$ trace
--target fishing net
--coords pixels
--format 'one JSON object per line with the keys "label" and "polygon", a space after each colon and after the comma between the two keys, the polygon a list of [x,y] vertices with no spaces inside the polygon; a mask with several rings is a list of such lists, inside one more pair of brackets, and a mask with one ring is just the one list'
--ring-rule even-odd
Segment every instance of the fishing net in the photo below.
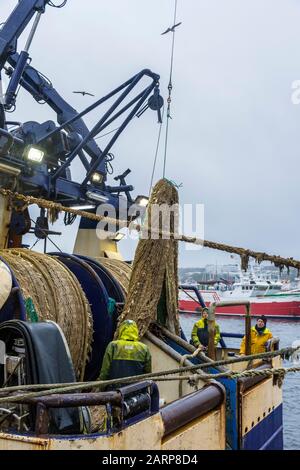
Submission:
{"label": "fishing net", "polygon": [[126,263],[122,261],[118,260],[101,257],[97,257],[99,258],[95,258],[98,262],[106,268],[113,277],[117,280],[125,295],[127,294],[129,288],[129,284],[132,270],[130,266]]}
{"label": "fishing net", "polygon": [[[178,304],[178,242],[174,239],[164,238],[163,232],[170,233],[177,233],[178,217],[178,193],[174,185],[166,179],[162,179],[154,186],[150,199],[141,238],[136,249],[128,291],[124,309],[118,322],[128,319],[135,320],[138,325],[141,337],[148,330],[151,323],[159,319],[171,332],[179,334]],[[148,238],[144,237],[147,232]]]}
{"label": "fishing net", "polygon": [[[83,380],[85,366],[91,346],[92,336],[92,317],[89,304],[76,277],[59,261],[53,257],[23,249],[0,250],[0,255],[5,260],[12,270],[20,286],[25,301],[31,298],[38,321],[51,320],[57,323],[62,329],[69,347],[77,377]],[[32,322],[30,314],[27,319]]]}

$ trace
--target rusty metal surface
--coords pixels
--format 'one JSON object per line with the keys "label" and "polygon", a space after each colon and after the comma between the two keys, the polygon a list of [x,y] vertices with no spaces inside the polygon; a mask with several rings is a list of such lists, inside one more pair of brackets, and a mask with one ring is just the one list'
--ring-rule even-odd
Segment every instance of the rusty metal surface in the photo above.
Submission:
{"label": "rusty metal surface", "polygon": [[36,419],[35,426],[35,431],[36,435],[40,436],[41,435],[46,435],[48,432],[49,424],[50,416],[49,418],[49,413],[47,408],[43,403],[39,403],[37,407]]}
{"label": "rusty metal surface", "polygon": [[99,392],[97,393],[84,393],[62,394],[53,394],[53,395],[29,398],[20,400],[20,402],[28,404],[42,404],[47,407],[56,408],[64,407],[87,406],[103,405],[109,403],[115,405],[119,405],[122,399],[121,395],[117,392]]}
{"label": "rusty metal surface", "polygon": [[0,450],[49,450],[49,441],[48,439],[22,435],[18,435],[6,433],[0,433]]}
{"label": "rusty metal surface", "polygon": [[218,384],[212,384],[196,392],[169,404],[160,411],[163,421],[165,429],[164,437],[189,423],[195,419],[200,417],[212,410],[216,409],[218,407],[223,403],[225,396],[224,388]]}
{"label": "rusty metal surface", "polygon": [[160,414],[158,413],[123,429],[121,432],[114,433],[111,435],[85,435],[85,434],[73,436],[49,436],[45,437],[23,436],[14,434],[0,433],[0,451],[3,450],[138,450],[161,449],[161,444],[164,428]]}
{"label": "rusty metal surface", "polygon": [[[269,377],[263,376],[255,376],[253,377],[247,377],[238,379],[238,384],[240,393],[242,393],[249,389],[255,385],[267,379]],[[257,367],[256,366],[256,370],[261,370],[266,369],[272,367],[271,363],[270,362],[266,362],[261,365]]]}
{"label": "rusty metal surface", "polygon": [[246,306],[245,328],[245,354],[247,355],[251,355],[251,315],[250,304],[248,304]]}
{"label": "rusty metal surface", "polygon": [[162,450],[166,451],[183,450],[218,450],[225,450],[226,443],[225,442],[225,404],[206,415],[197,419],[175,432],[170,434],[163,439],[162,444]]}
{"label": "rusty metal surface", "polygon": [[209,309],[208,320],[209,338],[208,353],[209,358],[215,360],[215,350],[213,340],[214,331],[213,330],[213,325],[215,321],[215,314],[216,308],[222,307],[239,306],[241,305],[245,307],[245,354],[250,356],[251,352],[251,304],[249,300],[239,300],[237,301],[228,301],[214,302],[210,305]]}

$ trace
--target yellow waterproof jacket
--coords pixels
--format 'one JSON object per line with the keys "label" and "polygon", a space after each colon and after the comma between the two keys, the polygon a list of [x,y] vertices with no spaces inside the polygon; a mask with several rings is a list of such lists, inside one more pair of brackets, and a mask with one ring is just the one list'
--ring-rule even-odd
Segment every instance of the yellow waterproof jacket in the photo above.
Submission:
{"label": "yellow waterproof jacket", "polygon": [[106,350],[103,361],[99,379],[104,380],[133,376],[151,372],[151,355],[148,347],[144,344],[138,341],[139,337],[138,332],[138,328],[135,322],[131,320],[125,320],[120,326],[118,340],[110,342]]}
{"label": "yellow waterproof jacket", "polygon": [[[266,351],[266,344],[268,340],[272,338],[273,336],[271,332],[268,328],[265,328],[262,334],[260,335],[257,331],[255,327],[254,325],[251,329],[251,354],[258,354]],[[245,354],[245,336],[244,336],[241,343],[240,350],[240,354]]]}
{"label": "yellow waterproof jacket", "polygon": [[[192,341],[195,347],[198,347],[201,343],[204,347],[208,345],[208,331],[205,327],[204,319],[202,318],[195,323],[193,328],[191,338],[192,336]],[[215,335],[214,342],[216,347],[219,342],[221,337],[220,334],[220,329],[219,325],[215,322]],[[201,335],[204,339],[206,336],[207,340],[202,342],[205,343],[207,342],[207,344],[202,344],[202,343],[199,338],[200,337],[201,339]]]}

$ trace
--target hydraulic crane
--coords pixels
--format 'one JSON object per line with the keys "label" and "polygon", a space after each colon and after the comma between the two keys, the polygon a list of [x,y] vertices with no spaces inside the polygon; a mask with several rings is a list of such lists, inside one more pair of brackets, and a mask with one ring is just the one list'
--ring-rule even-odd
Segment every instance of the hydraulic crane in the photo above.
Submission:
{"label": "hydraulic crane", "polygon": [[[41,17],[49,7],[55,6],[51,0],[20,0],[0,30],[0,80],[5,72],[10,79],[0,107],[0,187],[11,188],[25,195],[34,195],[58,202],[66,206],[73,206],[91,203],[96,206],[102,203],[112,204],[118,212],[120,197],[126,200],[128,207],[134,202],[131,195],[133,187],[126,184],[125,177],[130,169],[114,179],[120,182],[119,186],[108,186],[107,181],[107,163],[110,158],[112,147],[120,135],[135,116],[140,116],[148,108],[156,111],[160,122],[163,100],[159,91],[159,75],[147,69],[141,71],[79,113],[57,92],[49,79],[32,66],[29,50]],[[18,87],[24,88],[38,102],[44,102],[54,110],[57,116],[57,122],[49,121],[41,123],[34,121],[22,123],[7,120],[7,113],[15,110]],[[108,100],[112,100],[110,107],[98,120],[90,131],[82,118]],[[94,138],[116,120],[121,118],[122,122],[111,136],[104,149],[100,149]],[[70,166],[76,159],[81,161],[84,169],[81,181],[72,181]],[[17,52],[18,39],[32,19],[33,23],[23,51]],[[24,233],[31,227],[24,221],[20,223],[21,212],[15,225]],[[5,219],[5,210],[3,206],[0,218]],[[150,79],[150,83],[140,86],[145,81]],[[63,1],[61,7],[68,2]],[[135,92],[137,85],[139,90]]]}

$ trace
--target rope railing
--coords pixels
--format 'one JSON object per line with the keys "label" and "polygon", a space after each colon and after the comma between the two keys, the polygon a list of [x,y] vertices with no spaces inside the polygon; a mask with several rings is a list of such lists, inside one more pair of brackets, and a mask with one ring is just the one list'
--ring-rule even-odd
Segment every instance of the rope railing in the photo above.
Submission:
{"label": "rope railing", "polygon": [[149,234],[158,234],[167,238],[175,238],[179,241],[203,246],[212,249],[239,255],[241,258],[241,266],[243,270],[247,270],[249,258],[254,258],[259,264],[263,261],[268,261],[281,269],[284,267],[288,268],[294,268],[300,271],[300,261],[296,260],[292,257],[286,258],[276,255],[271,255],[264,252],[261,252],[221,243],[215,242],[194,237],[187,236],[183,234],[171,233],[142,227],[138,224],[128,221],[116,219],[87,212],[82,210],[72,209],[55,202],[31,196],[27,196],[14,192],[10,190],[1,188],[0,194],[23,202],[28,205],[36,204],[40,207],[50,210],[54,210],[60,212],[66,212],[99,222],[104,221],[108,223],[117,224],[120,229],[126,227],[130,224],[130,230],[136,230],[146,236]]}
{"label": "rope railing", "polygon": [[99,222],[104,220],[108,223],[115,223],[117,222],[120,227],[124,227],[128,226],[129,221],[121,220],[117,219],[99,215],[82,210],[71,208],[55,202],[41,198],[39,198],[32,196],[27,196],[7,189],[1,188],[0,190],[0,194],[5,197],[11,198],[11,199],[23,202],[26,206],[35,204],[42,208],[47,209],[50,211],[64,212],[83,217],[87,219]]}
{"label": "rope railing", "polygon": [[[227,371],[216,374],[207,374],[202,372],[201,369],[206,369],[220,365],[224,365],[239,362],[248,362],[254,359],[264,359],[281,356],[289,356],[300,349],[299,347],[293,348],[288,347],[277,351],[263,353],[224,360],[205,363],[189,366],[185,366],[170,370],[150,373],[146,374],[103,381],[53,384],[43,384],[7,387],[4,389],[0,390],[0,403],[15,402],[21,403],[24,400],[60,393],[64,393],[94,389],[101,389],[110,385],[122,384],[130,384],[150,379],[154,381],[174,381],[189,380],[193,382],[200,380],[208,381],[218,378],[226,378],[236,379],[244,377],[265,376],[274,376],[281,377],[282,381],[286,373],[295,372],[300,371],[300,367],[282,368],[271,368],[260,370],[252,369],[242,372]],[[198,369],[202,373],[183,377],[181,373],[192,372],[197,372]],[[9,396],[9,393],[15,393],[30,390],[29,393],[14,395]]]}

